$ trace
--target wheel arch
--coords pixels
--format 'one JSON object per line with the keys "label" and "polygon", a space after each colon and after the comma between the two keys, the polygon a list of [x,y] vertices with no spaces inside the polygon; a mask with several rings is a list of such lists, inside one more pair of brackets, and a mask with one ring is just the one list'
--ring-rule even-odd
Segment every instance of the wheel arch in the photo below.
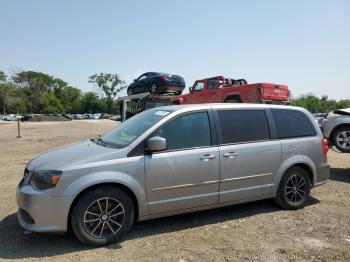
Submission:
{"label": "wheel arch", "polygon": [[130,196],[135,206],[135,221],[141,216],[147,215],[148,211],[146,195],[144,188],[141,184],[143,182],[140,182],[133,177],[123,173],[107,172],[99,172],[97,173],[93,173],[83,176],[71,183],[69,185],[63,192],[56,192],[55,196],[60,197],[60,196],[67,197],[71,199],[67,209],[69,210],[67,213],[67,225],[70,226],[70,215],[73,207],[76,202],[83,194],[92,189],[100,186],[107,185],[118,187],[127,192]]}
{"label": "wheel arch", "polygon": [[224,102],[228,101],[230,99],[238,99],[240,102],[241,103],[243,102],[241,96],[237,93],[230,93],[226,95],[224,99]]}
{"label": "wheel arch", "polygon": [[333,136],[336,131],[337,130],[341,128],[346,127],[350,128],[350,123],[342,123],[340,124],[335,126],[332,130],[329,136],[329,139],[332,140],[333,140]]}
{"label": "wheel arch", "polygon": [[295,167],[299,167],[305,170],[309,176],[311,184],[311,188],[312,187],[316,184],[316,168],[313,162],[310,158],[306,156],[297,155],[285,160],[281,165],[277,171],[276,174],[274,181],[275,186],[274,191],[274,195],[276,195],[281,180],[284,175],[290,168]]}
{"label": "wheel arch", "polygon": [[99,187],[105,186],[109,186],[122,189],[124,191],[129,195],[132,200],[133,203],[135,208],[135,216],[134,220],[137,221],[138,219],[140,210],[139,209],[139,205],[138,200],[135,194],[130,188],[123,184],[116,182],[101,182],[103,183],[98,183],[91,185],[87,187],[82,190],[76,195],[75,196],[70,205],[67,220],[67,228],[69,228],[70,230],[71,225],[70,220],[71,222],[71,217],[72,211],[77,202],[83,195],[89,191]]}

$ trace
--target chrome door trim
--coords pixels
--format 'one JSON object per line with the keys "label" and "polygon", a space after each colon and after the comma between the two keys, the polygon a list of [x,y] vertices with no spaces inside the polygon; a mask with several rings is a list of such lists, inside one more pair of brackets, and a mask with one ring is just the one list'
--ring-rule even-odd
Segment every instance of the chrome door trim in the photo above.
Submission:
{"label": "chrome door trim", "polygon": [[244,177],[230,178],[222,180],[220,181],[223,182],[227,182],[236,180],[240,180],[254,178],[258,177],[271,176],[274,174],[272,173],[268,173],[266,174],[262,174],[247,176]]}
{"label": "chrome door trim", "polygon": [[273,187],[275,185],[273,184],[263,184],[265,185],[260,185],[256,186],[248,187],[236,189],[231,190],[221,191],[220,194],[224,194],[238,192],[251,190],[255,190],[265,188]]}
{"label": "chrome door trim", "polygon": [[200,183],[186,184],[173,186],[157,188],[151,189],[153,191],[158,191],[172,189],[182,188],[189,187],[204,185],[212,184],[221,182],[219,180],[215,180],[213,181],[207,181]]}

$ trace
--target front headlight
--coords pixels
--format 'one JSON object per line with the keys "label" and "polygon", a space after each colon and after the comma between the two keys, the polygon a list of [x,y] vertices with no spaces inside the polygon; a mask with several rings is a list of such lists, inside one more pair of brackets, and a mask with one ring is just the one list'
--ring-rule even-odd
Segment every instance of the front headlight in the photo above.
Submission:
{"label": "front headlight", "polygon": [[45,190],[50,188],[55,187],[59,180],[60,176],[62,172],[60,171],[53,170],[49,170],[47,171],[32,171],[26,176],[29,176],[29,183],[34,189],[39,190]]}

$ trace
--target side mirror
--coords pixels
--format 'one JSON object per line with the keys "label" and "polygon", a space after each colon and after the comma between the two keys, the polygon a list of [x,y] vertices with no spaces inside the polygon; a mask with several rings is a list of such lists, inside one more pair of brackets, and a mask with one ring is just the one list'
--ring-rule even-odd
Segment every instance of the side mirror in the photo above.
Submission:
{"label": "side mirror", "polygon": [[194,89],[193,91],[193,87],[189,87],[189,92],[192,93],[193,93]]}
{"label": "side mirror", "polygon": [[136,79],[132,80],[135,82],[138,80]]}
{"label": "side mirror", "polygon": [[147,144],[148,149],[151,151],[161,151],[166,150],[166,139],[158,136],[155,136],[148,139]]}

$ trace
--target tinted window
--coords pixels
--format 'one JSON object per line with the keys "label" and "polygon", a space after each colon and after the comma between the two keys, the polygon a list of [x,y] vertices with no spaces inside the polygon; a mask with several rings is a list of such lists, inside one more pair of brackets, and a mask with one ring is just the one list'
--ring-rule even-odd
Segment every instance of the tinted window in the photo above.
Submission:
{"label": "tinted window", "polygon": [[280,138],[302,137],[305,136],[313,136],[317,134],[314,127],[307,116],[303,113],[299,111],[294,110],[282,109],[272,109],[273,116],[274,116],[277,128],[278,134]]}
{"label": "tinted window", "polygon": [[198,112],[184,115],[177,118],[168,123],[159,130],[157,135],[167,139],[167,150],[172,150],[188,148],[196,147],[211,146],[211,135],[209,121],[207,112]]}
{"label": "tinted window", "polygon": [[226,144],[244,142],[264,140],[268,140],[270,137],[269,133],[269,129],[266,116],[264,110],[223,110],[218,112],[219,116],[220,123],[222,136],[222,144]]}
{"label": "tinted window", "polygon": [[214,89],[219,87],[219,83],[220,84],[218,79],[209,79],[207,85],[208,83],[208,89]]}

